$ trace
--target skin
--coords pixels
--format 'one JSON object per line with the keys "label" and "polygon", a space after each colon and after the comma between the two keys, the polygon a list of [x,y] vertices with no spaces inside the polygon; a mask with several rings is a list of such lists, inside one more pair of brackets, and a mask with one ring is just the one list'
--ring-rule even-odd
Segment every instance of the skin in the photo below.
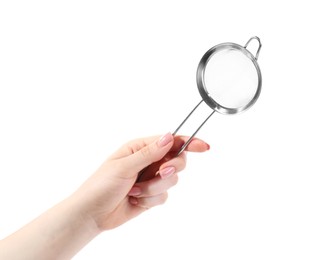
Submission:
{"label": "skin", "polygon": [[[194,139],[180,156],[175,156],[177,151],[188,138],[180,136],[174,137],[169,133],[163,136],[158,136],[139,139],[129,142],[109,157],[91,177],[85,181],[77,191],[10,236],[0,241],[0,259],[22,260],[70,259],[90,241],[104,231],[115,228],[153,207],[164,203],[167,198],[167,191],[178,182],[178,173],[186,167],[186,152],[203,152],[209,149],[209,145],[202,140]],[[136,181],[141,170],[144,174]]]}

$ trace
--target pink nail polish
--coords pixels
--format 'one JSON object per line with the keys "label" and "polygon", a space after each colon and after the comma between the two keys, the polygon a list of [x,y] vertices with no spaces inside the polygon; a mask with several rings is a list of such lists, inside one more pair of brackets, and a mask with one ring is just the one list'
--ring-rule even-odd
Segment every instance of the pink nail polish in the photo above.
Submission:
{"label": "pink nail polish", "polygon": [[163,147],[170,143],[173,139],[173,137],[171,133],[170,132],[166,134],[161,137],[158,141],[158,145],[161,147]]}
{"label": "pink nail polish", "polygon": [[129,200],[130,203],[134,205],[137,205],[138,203],[138,199],[134,197],[130,197]]}
{"label": "pink nail polish", "polygon": [[169,177],[175,173],[175,167],[169,166],[171,167],[167,167],[159,171],[159,173],[162,179],[168,178]]}
{"label": "pink nail polish", "polygon": [[141,188],[139,187],[132,187],[128,194],[130,196],[137,196],[141,194]]}

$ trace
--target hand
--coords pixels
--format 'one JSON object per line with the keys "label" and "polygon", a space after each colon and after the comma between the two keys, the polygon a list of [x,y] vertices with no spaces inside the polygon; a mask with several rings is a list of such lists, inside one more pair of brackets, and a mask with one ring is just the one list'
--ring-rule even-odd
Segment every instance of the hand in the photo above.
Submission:
{"label": "hand", "polygon": [[[7,259],[70,259],[84,246],[104,230],[115,228],[149,208],[163,203],[167,197],[167,190],[178,181],[177,173],[185,168],[186,162],[186,155],[184,151],[180,156],[176,156],[177,152],[188,138],[184,137],[174,137],[169,133],[161,137],[153,137],[135,140],[125,145],[111,156],[76,192],[13,234],[0,241],[0,259]],[[187,146],[186,151],[202,152],[208,150],[209,146],[199,139],[195,139]],[[137,176],[143,169],[143,175],[136,184]]]}
{"label": "hand", "polygon": [[[188,138],[179,136],[174,137],[169,133],[161,137],[152,137],[134,140],[128,143],[122,147],[109,158],[104,163],[78,190],[73,196],[76,200],[83,204],[85,211],[95,222],[100,231],[114,228],[120,225],[150,208],[165,202],[167,197],[167,190],[176,184],[178,180],[177,173],[185,168],[186,162],[186,152],[183,153],[176,157],[177,152]],[[186,151],[196,152],[203,152],[209,149],[209,145],[199,139],[195,139],[187,146]],[[136,184],[138,175],[143,169],[143,175]]]}

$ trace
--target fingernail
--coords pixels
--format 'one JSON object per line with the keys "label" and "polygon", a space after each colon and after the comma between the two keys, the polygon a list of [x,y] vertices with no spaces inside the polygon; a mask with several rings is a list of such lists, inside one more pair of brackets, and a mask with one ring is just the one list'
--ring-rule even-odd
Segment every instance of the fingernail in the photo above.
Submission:
{"label": "fingernail", "polygon": [[169,166],[171,167],[167,167],[159,171],[159,173],[162,179],[168,178],[169,177],[175,173],[175,167]]}
{"label": "fingernail", "polygon": [[161,137],[158,141],[158,145],[161,147],[163,147],[170,143],[173,139],[173,137],[171,133],[170,132],[166,134]]}
{"label": "fingernail", "polygon": [[140,187],[132,187],[128,194],[130,196],[137,196],[141,194],[142,192]]}
{"label": "fingernail", "polygon": [[130,203],[134,205],[137,205],[138,203],[138,199],[134,197],[130,197],[129,200]]}

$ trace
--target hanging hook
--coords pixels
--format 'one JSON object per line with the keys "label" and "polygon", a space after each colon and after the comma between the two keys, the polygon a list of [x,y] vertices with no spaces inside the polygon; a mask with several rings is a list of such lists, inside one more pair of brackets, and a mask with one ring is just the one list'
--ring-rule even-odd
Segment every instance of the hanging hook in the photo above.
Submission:
{"label": "hanging hook", "polygon": [[248,44],[253,40],[254,40],[254,39],[258,41],[259,45],[259,46],[255,55],[255,59],[257,60],[259,55],[260,50],[262,46],[261,42],[259,38],[260,37],[255,36],[253,37],[251,37],[245,45],[244,48],[247,48]]}

